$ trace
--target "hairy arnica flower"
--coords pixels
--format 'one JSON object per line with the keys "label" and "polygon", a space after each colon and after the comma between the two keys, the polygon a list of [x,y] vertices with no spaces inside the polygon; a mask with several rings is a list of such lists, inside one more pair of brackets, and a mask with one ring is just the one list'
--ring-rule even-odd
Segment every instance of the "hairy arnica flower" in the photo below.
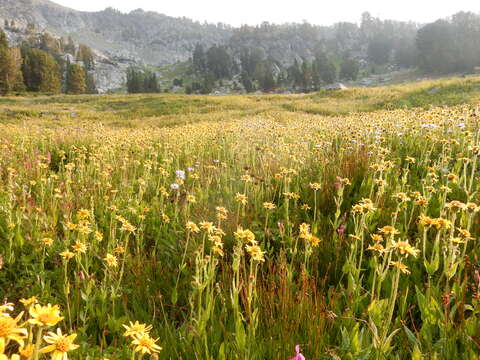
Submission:
{"label": "hairy arnica flower", "polygon": [[159,340],[151,338],[149,334],[145,333],[138,333],[134,335],[134,339],[131,344],[135,346],[135,352],[139,352],[143,355],[147,353],[150,354],[154,354],[159,352],[163,349],[155,343]]}
{"label": "hairy arnica flower", "polygon": [[122,325],[126,330],[123,335],[123,336],[128,337],[134,337],[134,335],[141,333],[149,333],[153,326],[140,323],[137,321],[134,323],[130,321],[129,325]]}
{"label": "hairy arnica flower", "polygon": [[62,334],[61,329],[57,329],[57,333],[49,332],[48,335],[44,336],[44,341],[51,345],[49,345],[41,349],[40,348],[40,353],[51,353],[51,360],[68,360],[67,353],[78,348],[80,346],[73,343],[77,335],[73,334],[67,336]]}
{"label": "hairy arnica flower", "polygon": [[29,309],[29,313],[31,317],[28,321],[30,324],[45,327],[55,326],[59,322],[63,320],[63,317],[60,316],[60,310],[58,305],[53,306],[50,304],[44,306],[37,304]]}
{"label": "hairy arnica flower", "polygon": [[104,259],[104,260],[109,267],[117,267],[118,263],[117,258],[113,255],[108,253]]}
{"label": "hairy arnica flower", "polygon": [[415,257],[421,252],[417,249],[411,246],[408,242],[409,241],[401,241],[397,242],[393,241],[393,247],[399,250],[400,254],[405,256],[412,255]]}
{"label": "hairy arnica flower", "polygon": [[265,261],[264,257],[264,253],[258,245],[246,245],[246,250],[249,254],[253,260],[260,262],[264,262]]}
{"label": "hairy arnica flower", "polygon": [[1,344],[4,346],[11,340],[15,341],[21,346],[23,346],[23,340],[27,335],[27,330],[23,328],[18,324],[23,315],[22,311],[16,318],[12,318],[12,317],[6,314],[0,314],[0,348],[2,347]]}

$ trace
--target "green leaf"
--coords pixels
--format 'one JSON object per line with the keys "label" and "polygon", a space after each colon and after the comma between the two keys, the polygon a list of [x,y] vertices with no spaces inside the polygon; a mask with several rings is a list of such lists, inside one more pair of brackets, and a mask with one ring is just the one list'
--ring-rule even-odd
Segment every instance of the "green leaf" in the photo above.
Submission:
{"label": "green leaf", "polygon": [[408,339],[412,345],[412,346],[417,347],[421,346],[420,345],[420,343],[413,332],[406,326],[404,325],[403,327]]}
{"label": "green leaf", "polygon": [[173,305],[175,305],[177,303],[178,297],[178,293],[176,288],[174,288],[171,295],[171,300]]}

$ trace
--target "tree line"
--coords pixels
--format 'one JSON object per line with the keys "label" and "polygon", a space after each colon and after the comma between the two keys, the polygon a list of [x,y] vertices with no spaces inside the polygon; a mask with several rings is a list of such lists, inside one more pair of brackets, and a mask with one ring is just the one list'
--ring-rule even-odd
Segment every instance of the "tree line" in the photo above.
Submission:
{"label": "tree line", "polygon": [[[339,81],[348,81],[378,73],[384,73],[401,68],[418,68],[426,74],[442,74],[458,72],[469,72],[480,67],[480,15],[469,12],[460,12],[448,18],[424,25],[414,23],[379,19],[366,12],[362,16],[359,24],[342,22],[326,27],[312,25],[307,23],[278,25],[266,23],[256,26],[243,26],[234,30],[230,39],[224,43],[208,46],[198,42],[192,51],[187,70],[174,80],[175,84],[183,87],[187,93],[210,93],[215,89],[226,85],[228,89],[248,92],[280,90],[308,92],[317,90],[326,85]],[[127,73],[127,87],[129,92],[159,92],[158,80],[154,72],[132,66]]]}
{"label": "tree line", "polygon": [[[57,93],[64,92],[70,94],[97,93],[95,82],[89,70],[93,70],[95,64],[93,51],[87,45],[81,45],[77,48],[70,37],[67,42],[64,38],[57,39],[46,33],[33,35],[36,29],[31,29],[32,36],[25,41],[19,46],[9,46],[7,38],[4,32],[0,30],[0,93],[5,95],[13,91],[17,92],[28,91],[34,92]],[[13,21],[9,26],[14,26]]]}
{"label": "tree line", "polygon": [[127,88],[128,93],[160,93],[160,88],[158,82],[157,76],[154,72],[134,66],[130,66],[127,70],[126,78],[126,82]]}
{"label": "tree line", "polygon": [[460,12],[445,20],[438,20],[419,29],[417,37],[418,57],[418,66],[426,72],[433,73],[468,72],[476,67],[480,66],[480,15],[469,12]]}
{"label": "tree line", "polygon": [[323,86],[339,80],[356,80],[359,74],[360,66],[357,60],[346,50],[340,57],[335,59],[321,50],[317,51],[313,59],[295,59],[292,65],[286,67],[271,57],[267,56],[261,49],[253,47],[244,47],[236,53],[231,54],[225,46],[219,46],[215,45],[205,50],[202,44],[197,44],[191,58],[191,72],[195,79],[186,92],[195,92],[206,93],[210,92],[215,82],[233,79],[243,86],[246,92],[252,92],[257,90],[270,91],[276,88],[286,88],[306,92],[319,90]]}
{"label": "tree line", "polygon": [[[222,45],[215,45],[205,48],[200,42],[195,46],[190,62],[191,72],[186,75],[193,79],[186,87],[186,92],[209,93],[215,85],[230,80],[234,87],[238,85],[248,92],[259,90],[268,91],[280,88],[306,92],[315,91],[325,85],[338,81],[356,80],[360,76],[366,76],[379,72],[385,72],[387,68],[418,68],[428,75],[457,72],[468,72],[480,67],[480,15],[469,12],[459,12],[451,17],[421,26],[412,22],[402,22],[378,19],[365,12],[359,25],[351,23],[339,23],[331,27],[319,27],[308,24],[277,25],[265,23],[255,27],[244,26],[236,30],[229,43]],[[293,61],[285,61],[278,47],[292,53]]]}

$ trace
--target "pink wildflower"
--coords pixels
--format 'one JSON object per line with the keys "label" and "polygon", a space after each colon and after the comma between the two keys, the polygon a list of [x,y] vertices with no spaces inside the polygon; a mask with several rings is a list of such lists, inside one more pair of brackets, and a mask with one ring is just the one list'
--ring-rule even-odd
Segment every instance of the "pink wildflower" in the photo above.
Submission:
{"label": "pink wildflower", "polygon": [[291,360],[305,360],[305,358],[300,352],[300,345],[297,344],[295,347],[296,355],[295,357],[288,359]]}

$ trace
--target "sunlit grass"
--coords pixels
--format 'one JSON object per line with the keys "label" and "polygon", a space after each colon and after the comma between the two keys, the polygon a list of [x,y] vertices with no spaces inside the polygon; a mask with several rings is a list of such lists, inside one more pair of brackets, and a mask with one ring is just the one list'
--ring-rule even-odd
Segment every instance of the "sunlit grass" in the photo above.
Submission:
{"label": "sunlit grass", "polygon": [[[480,154],[476,80],[456,79],[391,87],[302,95],[217,97],[169,95],[23,97],[5,99],[0,105],[0,285],[2,300],[12,303],[0,309],[0,354],[23,354],[26,359],[45,359],[63,349],[71,359],[227,359],[288,359],[294,355],[296,343],[307,359],[476,359],[479,347],[480,282],[478,256],[478,158]],[[29,311],[35,302],[56,306]],[[431,87],[440,87],[435,93],[424,95]]]}

